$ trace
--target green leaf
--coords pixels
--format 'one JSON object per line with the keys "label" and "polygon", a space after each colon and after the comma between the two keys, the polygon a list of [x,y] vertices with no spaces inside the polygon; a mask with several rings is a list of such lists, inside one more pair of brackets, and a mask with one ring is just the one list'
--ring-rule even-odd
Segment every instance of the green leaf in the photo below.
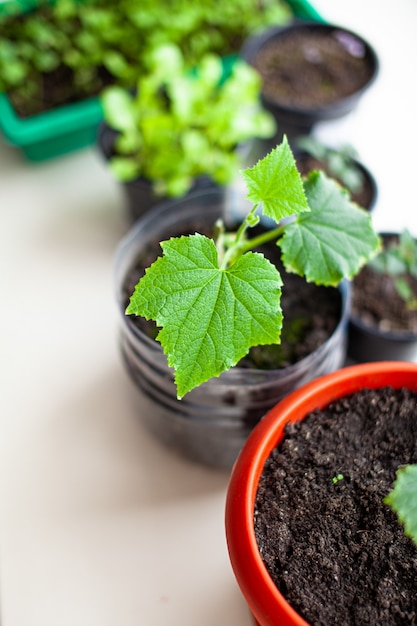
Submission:
{"label": "green leaf", "polygon": [[413,291],[411,287],[408,283],[406,279],[399,277],[394,281],[395,287],[398,293],[402,299],[406,302],[410,302],[413,297]]}
{"label": "green leaf", "polygon": [[13,60],[11,63],[5,64],[1,64],[1,68],[2,80],[6,80],[10,86],[17,85],[27,76],[29,70],[27,64],[23,62]]}
{"label": "green leaf", "polygon": [[400,467],[397,472],[392,491],[384,498],[384,503],[388,505],[397,514],[399,522],[404,525],[405,534],[412,539],[417,546],[417,465],[413,464],[408,466]]}
{"label": "green leaf", "polygon": [[409,269],[416,263],[417,255],[417,246],[416,241],[408,229],[406,229],[400,233],[399,240],[399,246],[398,244],[400,258],[404,260],[404,261]]}
{"label": "green leaf", "polygon": [[223,70],[221,58],[217,56],[212,54],[208,54],[203,57],[200,64],[198,68],[198,79],[210,89],[219,85],[220,81],[222,77]]}
{"label": "green leaf", "polygon": [[110,161],[110,168],[112,172],[116,179],[127,182],[133,180],[137,178],[140,172],[138,165],[135,161],[127,157],[113,157]]}
{"label": "green leaf", "polygon": [[247,198],[256,205],[262,203],[264,214],[278,222],[282,219],[309,210],[305,196],[301,177],[297,169],[293,155],[285,136],[283,142],[274,149],[254,166],[242,172],[248,189]]}
{"label": "green leaf", "polygon": [[279,242],[283,255],[283,261],[287,271],[305,276],[307,281],[330,286],[338,285],[343,278],[352,278],[379,248],[379,239],[372,227],[370,214],[350,201],[348,194],[333,180],[321,172],[311,172],[305,181],[305,190],[311,212],[301,214],[291,223],[287,224],[283,237]]}
{"label": "green leaf", "polygon": [[34,55],[33,60],[36,67],[39,71],[47,73],[53,70],[58,66],[60,62],[60,58],[55,52],[51,51],[47,51],[41,50]]}
{"label": "green leaf", "polygon": [[101,102],[105,118],[107,122],[113,129],[123,131],[132,131],[136,132],[135,108],[130,94],[123,89],[115,86],[107,88],[101,95]]}
{"label": "green leaf", "polygon": [[103,65],[110,73],[116,77],[122,77],[128,73],[129,69],[129,65],[128,63],[122,54],[113,50],[106,53],[103,57]]}
{"label": "green leaf", "polygon": [[154,73],[156,81],[163,81],[182,74],[184,63],[183,56],[180,49],[176,45],[167,43],[169,44],[162,45],[153,50],[149,54],[148,63],[150,70]]}
{"label": "green leaf", "polygon": [[173,238],[162,243],[163,255],[147,271],[136,287],[126,312],[152,319],[162,328],[157,337],[168,357],[168,362],[176,371],[175,377],[179,399],[195,387],[235,365],[253,345],[278,343],[282,322],[282,315],[280,307],[281,279],[277,269],[261,254],[250,252],[240,257],[232,266],[225,270],[219,268],[217,249],[213,241],[199,234],[188,237]]}

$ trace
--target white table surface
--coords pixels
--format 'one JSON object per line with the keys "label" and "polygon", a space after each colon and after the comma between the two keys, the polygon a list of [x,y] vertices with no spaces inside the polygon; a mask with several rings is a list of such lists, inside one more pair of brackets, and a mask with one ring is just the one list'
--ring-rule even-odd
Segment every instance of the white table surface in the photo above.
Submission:
{"label": "white table surface", "polygon": [[[115,248],[126,230],[121,192],[93,147],[40,165],[26,162],[16,149],[0,143],[1,362],[0,433],[0,585],[2,626],[250,626],[251,620],[232,573],[226,549],[223,521],[228,472],[209,470],[176,457],[149,436],[141,424],[133,401],[131,384],[121,364],[117,343],[117,313],[113,295],[113,259]],[[319,127],[317,135],[332,144],[351,143],[379,181],[379,200],[373,216],[377,229],[408,228],[417,235],[417,206],[415,201],[417,126],[416,118],[417,0],[317,0],[313,3],[327,19],[348,27],[366,37],[376,48],[381,62],[379,78],[355,111],[343,120]]]}

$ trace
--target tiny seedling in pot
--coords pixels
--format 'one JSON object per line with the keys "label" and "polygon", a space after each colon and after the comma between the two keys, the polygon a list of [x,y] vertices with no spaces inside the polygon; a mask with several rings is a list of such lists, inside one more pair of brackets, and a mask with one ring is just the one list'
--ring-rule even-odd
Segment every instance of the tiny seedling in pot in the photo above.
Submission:
{"label": "tiny seedling in pot", "polygon": [[[252,346],[279,343],[283,318],[280,304],[282,280],[278,269],[260,253],[251,251],[268,241],[277,241],[285,270],[304,276],[307,281],[327,286],[336,286],[345,278],[352,278],[379,249],[380,241],[372,226],[369,214],[352,203],[340,186],[321,172],[313,172],[303,181],[297,169],[292,152],[285,137],[283,142],[252,167],[242,171],[252,208],[234,233],[228,232],[218,223],[214,240],[197,233],[161,242],[163,254],[147,270],[136,286],[125,313],[153,319],[160,328],[157,338],[175,371],[175,380],[179,398],[209,379],[236,365]],[[275,227],[249,238],[250,230],[260,221],[260,213],[275,222]]]}

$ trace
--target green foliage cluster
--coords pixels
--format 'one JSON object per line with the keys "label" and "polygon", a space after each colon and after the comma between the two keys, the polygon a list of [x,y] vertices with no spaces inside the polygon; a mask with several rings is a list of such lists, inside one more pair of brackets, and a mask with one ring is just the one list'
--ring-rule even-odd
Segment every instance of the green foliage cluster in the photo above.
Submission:
{"label": "green foliage cluster", "polygon": [[[336,285],[344,278],[351,278],[379,249],[380,241],[373,229],[369,213],[355,205],[339,184],[321,172],[313,172],[303,181],[297,169],[294,157],[286,139],[254,166],[243,171],[248,193],[247,197],[253,206],[235,233],[225,232],[223,225],[218,223],[215,240],[199,234],[174,238],[161,243],[163,254],[147,270],[136,286],[126,312],[154,320],[160,329],[157,337],[168,357],[168,364],[174,368],[178,397],[182,397],[195,387],[235,365],[248,351],[251,346],[279,343],[283,317],[280,303],[282,280],[277,268],[260,253],[252,251],[267,241],[277,241],[285,270],[304,276],[307,281],[330,286]],[[277,226],[250,238],[250,229],[260,221],[259,208],[263,215],[273,220]]]}
{"label": "green foliage cluster", "polygon": [[328,169],[329,174],[340,180],[343,185],[352,193],[357,193],[362,189],[364,182],[363,174],[356,164],[355,160],[357,153],[354,147],[347,144],[342,146],[338,149],[327,146],[323,144],[312,135],[299,137],[297,140],[297,147],[326,164]]}
{"label": "green foliage cluster", "polygon": [[414,291],[410,283],[410,279],[417,280],[417,242],[407,228],[399,235],[398,240],[391,240],[370,263],[370,267],[376,271],[389,276],[393,278],[396,291],[406,304],[409,309],[413,310],[417,309],[417,299]]}
{"label": "green foliage cluster", "polygon": [[141,177],[152,182],[155,195],[180,196],[188,191],[197,177],[206,176],[222,186],[231,181],[237,173],[240,162],[238,146],[256,137],[270,137],[276,132],[273,117],[259,106],[260,77],[248,64],[238,59],[225,74],[221,57],[211,54],[204,55],[192,72],[188,69],[180,50],[176,45],[168,44],[155,49],[149,59],[150,72],[139,79],[135,94],[115,85],[107,89],[101,95],[105,122],[118,133],[110,166],[117,180],[128,181]]}
{"label": "green foliage cluster", "polygon": [[[191,64],[196,63],[208,51],[225,55],[237,52],[245,36],[263,24],[286,22],[291,14],[283,0],[233,0],[220,4],[205,0],[194,3],[183,0],[99,0],[57,0],[53,2],[40,2],[37,8],[20,15],[13,14],[20,3],[7,3],[0,14],[0,91],[6,91],[17,109],[24,115],[66,102],[71,95],[73,100],[97,94],[105,84],[114,83],[129,87],[135,84],[138,75],[146,69],[148,55],[155,48],[167,42],[177,43]],[[54,80],[61,80],[63,90],[53,95],[53,101],[48,103],[50,82],[45,83],[45,76],[53,76]],[[29,98],[31,103],[29,112],[25,104]]]}

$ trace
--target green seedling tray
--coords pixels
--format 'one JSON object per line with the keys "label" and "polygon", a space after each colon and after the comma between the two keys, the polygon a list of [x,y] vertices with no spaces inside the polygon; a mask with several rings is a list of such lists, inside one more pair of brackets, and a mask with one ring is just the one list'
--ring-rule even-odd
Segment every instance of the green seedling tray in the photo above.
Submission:
{"label": "green seedling tray", "polygon": [[99,98],[93,98],[67,105],[23,119],[17,116],[6,94],[0,94],[0,127],[8,143],[20,147],[27,158],[33,161],[40,161],[52,158],[93,144],[97,138],[97,128],[103,116]]}
{"label": "green seedling tray", "polygon": [[[41,161],[49,159],[86,147],[95,143],[97,138],[97,128],[103,117],[100,101],[97,97],[64,106],[26,118],[21,118],[17,116],[6,94],[0,92],[0,128],[7,142],[21,149],[28,160],[35,161]],[[307,0],[286,0],[297,18],[324,22],[323,18]],[[36,8],[36,0],[11,0],[4,2],[0,2],[0,15],[15,15]]]}

